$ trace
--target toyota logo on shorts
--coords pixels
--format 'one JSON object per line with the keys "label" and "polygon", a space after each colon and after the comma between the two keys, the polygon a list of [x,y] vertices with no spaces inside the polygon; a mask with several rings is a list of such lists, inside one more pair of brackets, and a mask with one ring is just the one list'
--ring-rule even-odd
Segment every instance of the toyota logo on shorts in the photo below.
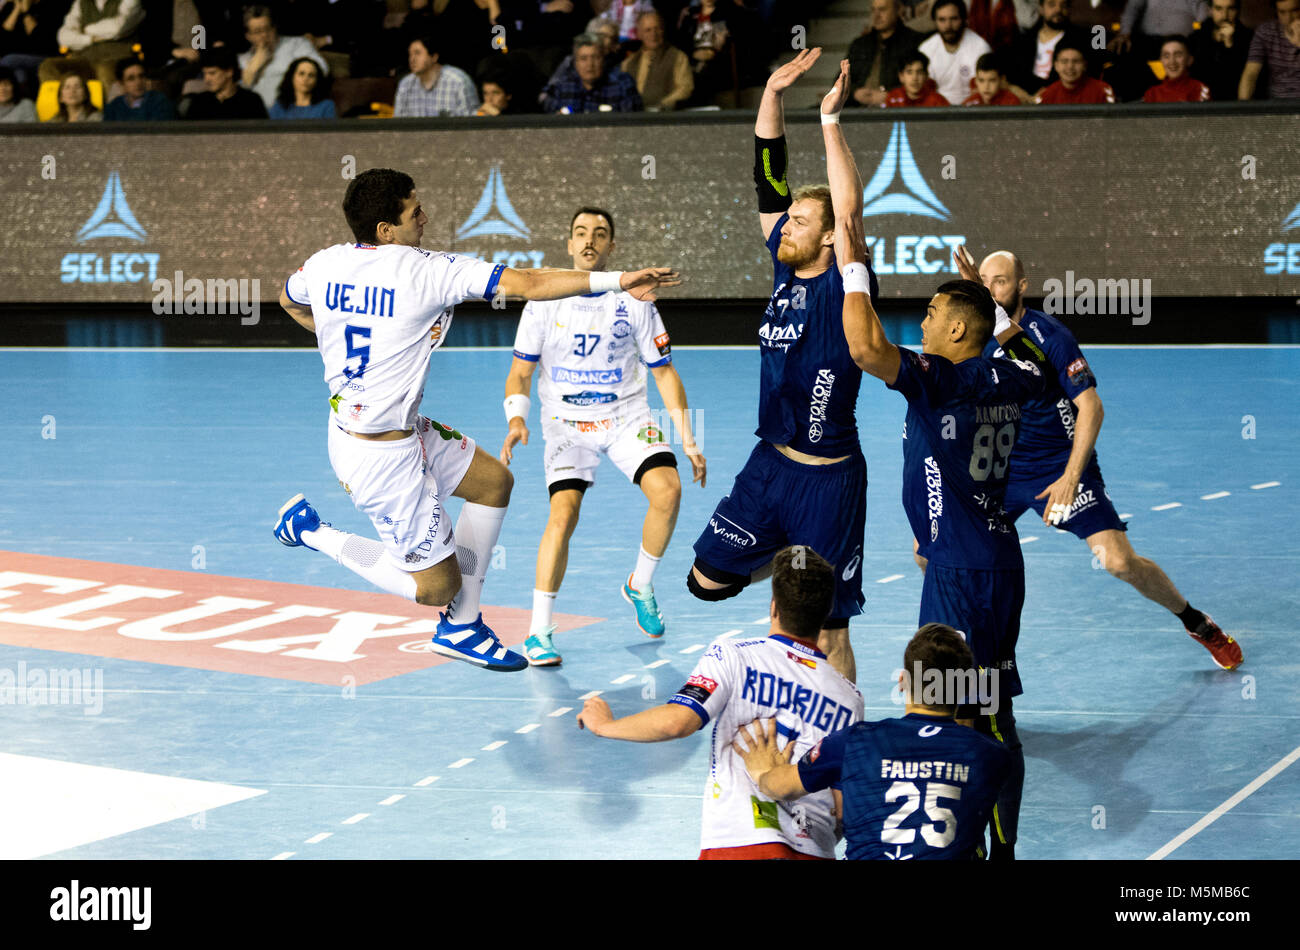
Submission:
{"label": "toyota logo on shorts", "polygon": [[809,441],[815,443],[819,441],[822,436],[822,428],[820,423],[813,423],[809,428],[808,435]]}

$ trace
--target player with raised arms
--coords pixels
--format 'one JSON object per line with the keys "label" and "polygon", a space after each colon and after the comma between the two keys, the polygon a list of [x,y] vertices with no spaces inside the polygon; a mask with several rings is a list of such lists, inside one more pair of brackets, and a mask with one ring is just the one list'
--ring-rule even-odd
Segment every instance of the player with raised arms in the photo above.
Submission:
{"label": "player with raised arms", "polygon": [[[862,215],[862,186],[838,120],[849,91],[848,62],[842,60],[839,78],[821,104],[821,118],[831,184],[806,187],[792,193],[787,178],[782,94],[816,62],[821,50],[804,50],[771,74],[764,91],[755,126],[755,176],[760,224],[774,267],[774,288],[758,332],[761,364],[757,436],[760,440],[694,546],[696,559],[688,578],[688,589],[698,598],[714,602],[734,596],[763,573],[775,552],[788,544],[808,545],[834,565],[837,579],[835,602],[820,639],[821,649],[851,682],[857,678],[849,637],[849,618],[862,612],[862,561],[866,512],[867,466],[860,447],[855,412],[862,374],[848,352],[841,324],[843,285],[834,250],[834,220],[841,215]],[[876,293],[875,275],[868,273],[872,294]]]}
{"label": "player with raised arms", "polygon": [[1012,767],[1012,756],[1003,745],[956,722],[956,709],[968,698],[976,680],[972,652],[960,634],[947,625],[932,623],[920,628],[907,645],[898,683],[906,704],[903,717],[859,723],[831,733],[793,762],[794,742],[778,748],[778,732],[769,721],[758,720],[741,729],[733,746],[762,795],[786,802],[833,787],[839,790],[848,860],[970,860],[977,857],[999,791]]}
{"label": "player with raised arms", "polygon": [[[954,255],[965,277],[980,280],[1015,322],[1021,324],[1050,364],[1048,392],[1025,404],[1021,431],[1011,458],[1005,506],[1012,521],[1033,508],[1045,523],[1081,538],[1108,573],[1127,582],[1143,595],[1176,615],[1191,638],[1206,648],[1217,665],[1230,671],[1244,662],[1241,647],[1206,614],[1194,609],[1157,563],[1136,553],[1126,535],[1127,525],[1119,518],[1103,480],[1095,448],[1104,414],[1095,376],[1072,333],[1060,320],[1042,311],[1026,308],[1023,298],[1029,284],[1019,257],[1004,249],[985,256],[978,270],[959,253]],[[989,341],[985,355],[1000,355],[995,341]]]}
{"label": "player with raised arms", "polygon": [[[704,486],[708,468],[691,431],[685,388],[672,362],[670,339],[654,304],[621,291],[526,304],[518,326],[511,369],[506,382],[505,411],[509,427],[500,458],[509,465],[515,445],[527,443],[532,373],[539,367],[542,430],[545,442],[544,466],[551,512],[538,551],[530,635],[524,644],[529,663],[538,666],[558,665],[563,661],[553,642],[552,610],[568,563],[569,541],[577,524],[584,493],[594,482],[596,469],[604,455],[645,494],[648,502],[635,569],[621,586],[623,598],[634,606],[638,628],[650,638],[663,637],[666,628],[653,591],[653,576],[671,538],[680,505],[681,487],[669,434],[676,427],[693,469],[693,480]],[[577,271],[604,270],[615,247],[613,217],[607,210],[583,206],[571,218],[567,248]],[[671,420],[667,426],[656,424],[650,413],[644,367],[651,372]]]}
{"label": "player with raised arms", "polygon": [[[335,475],[358,509],[369,516],[381,540],[362,538],[325,525],[301,494],[292,497],[281,509],[274,533],[282,543],[322,552],[385,591],[424,605],[448,605],[431,640],[433,651],[495,671],[526,669],[528,660],[505,647],[482,619],[479,597],[514,483],[507,467],[460,432],[419,414],[431,353],[446,340],[455,305],[469,299],[491,300],[498,295],[540,300],[598,292],[627,291],[638,299],[653,299],[655,289],[680,283],[677,273],[663,267],[626,272],[516,270],[461,255],[420,248],[427,217],[410,176],[390,169],[369,169],[347,186],[342,208],[356,242],[334,245],[311,256],[287,282],[279,302],[295,321],[315,333],[329,388],[328,452]],[[452,495],[466,500],[453,531],[444,505]]]}
{"label": "player with raised arms", "polygon": [[[1014,763],[994,811],[991,858],[1012,859],[1025,762],[1011,710],[1012,698],[1023,691],[1014,657],[1024,596],[1024,570],[1018,537],[1003,508],[1010,456],[1019,429],[1022,404],[1043,392],[1044,374],[1021,329],[1009,321],[982,284],[968,280],[948,281],[939,287],[921,324],[922,354],[901,348],[888,341],[867,293],[866,247],[860,217],[837,220],[837,254],[844,267],[843,331],[857,365],[908,399],[904,432],[903,505],[922,557],[927,559],[918,624],[943,623],[963,633],[981,670],[989,671],[989,702],[976,719],[974,703],[964,708],[958,717],[1005,743]],[[993,360],[980,355],[994,332],[1011,359]]]}

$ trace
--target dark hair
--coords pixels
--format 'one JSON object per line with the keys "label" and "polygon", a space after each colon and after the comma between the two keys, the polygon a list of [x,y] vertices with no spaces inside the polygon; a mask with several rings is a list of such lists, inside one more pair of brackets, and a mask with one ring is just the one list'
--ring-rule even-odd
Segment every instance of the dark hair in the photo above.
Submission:
{"label": "dark hair", "polygon": [[[934,705],[920,702],[922,685],[930,678],[924,675],[932,670],[943,676],[945,684],[952,681],[950,677],[943,674],[971,672],[975,666],[972,651],[961,635],[951,627],[940,623],[928,623],[920,628],[905,648],[903,664],[910,683],[909,700],[916,705]],[[943,708],[954,709],[957,705],[957,696],[943,695],[944,702],[937,705]],[[972,703],[974,698],[967,698],[966,703]]]}
{"label": "dark hair", "polygon": [[977,73],[983,71],[996,71],[999,75],[1003,75],[1003,70],[1000,64],[1000,60],[996,53],[991,52],[981,55],[978,59],[976,63],[975,69]]}
{"label": "dark hair", "polygon": [[917,62],[921,63],[928,73],[928,69],[930,62],[929,58],[923,53],[918,50],[903,55],[899,62],[899,74],[901,75],[904,69]]}
{"label": "dark hair", "polygon": [[609,224],[610,236],[611,242],[614,238],[615,230],[614,222],[611,214],[607,211],[600,208],[588,206],[584,206],[576,210],[572,216],[569,228],[569,234],[572,235],[573,226],[576,221],[577,217],[583,214],[587,214],[603,216]]}
{"label": "dark hair", "polygon": [[12,83],[17,87],[18,83],[17,82],[16,75],[10,67],[0,65],[0,82],[7,80]]}
{"label": "dark hair", "polygon": [[931,18],[936,17],[938,12],[942,7],[951,5],[958,7],[959,16],[964,24],[968,19],[968,11],[964,0],[936,0],[931,9]]}
{"label": "dark hair", "polygon": [[799,545],[785,548],[778,552],[773,560],[772,587],[774,617],[785,632],[805,640],[816,641],[823,624],[831,611],[835,590],[835,576],[833,567],[810,547]]}
{"label": "dark hair", "polygon": [[349,183],[343,202],[343,209],[349,226],[358,242],[365,244],[375,244],[377,225],[382,222],[398,223],[402,215],[404,202],[414,191],[414,180],[405,173],[390,169],[367,169]]}
{"label": "dark hair", "polygon": [[1163,37],[1160,41],[1159,48],[1162,51],[1165,44],[1172,42],[1176,42],[1182,45],[1185,51],[1190,52],[1190,47],[1188,39],[1184,35],[1174,34]]}
{"label": "dark hair", "polygon": [[441,42],[439,38],[432,34],[419,34],[411,37],[407,44],[407,49],[412,43],[419,42],[431,56],[437,57],[440,63],[442,59],[441,52]]}
{"label": "dark hair", "polygon": [[129,56],[119,59],[115,64],[114,70],[116,78],[121,82],[127,69],[133,66],[139,65],[143,67],[143,63],[139,59],[134,56]]}
{"label": "dark hair", "polygon": [[215,68],[233,71],[237,69],[238,63],[236,55],[229,46],[219,46],[204,50],[200,55],[200,68]]}
{"label": "dark hair", "polygon": [[67,105],[62,100],[62,86],[69,78],[73,78],[80,82],[85,96],[83,107],[88,115],[92,115],[100,111],[95,106],[92,100],[88,82],[81,74],[74,72],[68,72],[59,77],[57,90],[58,108],[57,115],[64,121],[69,120]]}
{"label": "dark hair", "polygon": [[251,20],[255,18],[268,18],[271,22],[273,27],[276,26],[274,15],[270,7],[265,5],[250,5],[243,10],[243,23],[246,27]]}
{"label": "dark hair", "polygon": [[276,100],[286,109],[296,105],[296,96],[293,80],[298,67],[303,63],[309,63],[316,69],[317,81],[311,92],[311,101],[313,105],[322,101],[328,97],[329,76],[314,59],[307,57],[301,57],[291,62],[287,69],[279,87]]}
{"label": "dark hair", "polygon": [[1068,50],[1072,50],[1078,53],[1084,60],[1086,70],[1088,59],[1088,53],[1082,46],[1075,42],[1062,38],[1053,51],[1053,62],[1059,57],[1061,53]]}
{"label": "dark hair", "polygon": [[975,281],[961,279],[946,282],[939,287],[936,293],[948,295],[951,302],[957,306],[960,316],[966,323],[972,340],[982,348],[991,338],[995,321],[995,303],[990,293],[982,284]]}

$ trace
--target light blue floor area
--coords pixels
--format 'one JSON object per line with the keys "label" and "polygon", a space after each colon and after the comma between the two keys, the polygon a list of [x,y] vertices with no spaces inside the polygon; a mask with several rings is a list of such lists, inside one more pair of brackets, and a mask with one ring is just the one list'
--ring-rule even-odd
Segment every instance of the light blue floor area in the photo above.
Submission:
{"label": "light blue floor area", "polygon": [[[640,636],[618,589],[633,565],[644,506],[639,492],[606,464],[585,501],[557,610],[608,619],[557,638],[564,667],[498,676],[456,662],[344,691],[290,681],[0,646],[0,667],[93,665],[105,671],[104,714],[89,718],[77,707],[12,706],[0,715],[0,751],[268,789],[262,797],[59,853],[56,857],[325,858],[691,858],[698,852],[700,800],[708,764],[707,735],[651,746],[597,740],[573,724],[581,694],[600,689],[620,716],[666,699],[688,677],[698,653],[682,652],[732,629],[762,632],[768,592],[757,588],[722,604],[698,603],[684,590],[692,543],[752,448],[759,358],[754,350],[677,350],[675,360],[699,419],[710,484],[685,487],[677,531],[656,580],[669,634],[657,643]],[[1170,614],[1095,567],[1082,541],[1022,518],[1027,584],[1019,657],[1026,693],[1015,705],[1028,764],[1018,854],[1025,858],[1142,858],[1159,849],[1300,744],[1300,665],[1294,645],[1300,595],[1299,480],[1300,349],[1097,349],[1088,350],[1107,410],[1099,450],[1104,475],[1138,552],[1157,561],[1186,595],[1240,640],[1247,662],[1235,673],[1219,671]],[[1,418],[0,549],[187,571],[202,544],[208,573],[366,591],[367,584],[322,555],[277,545],[269,529],[280,503],[301,490],[337,528],[372,534],[339,488],[325,454],[326,391],[315,351],[10,351],[0,352],[11,407]],[[902,399],[868,376],[857,409],[870,476],[866,556],[867,611],[851,628],[869,718],[895,715],[891,675],[915,626],[920,584],[900,503]],[[1173,858],[1283,858],[1300,854],[1300,771],[1288,768],[1172,854]],[[505,428],[500,407],[509,351],[435,352],[423,411],[498,452]],[[530,607],[536,546],[547,516],[539,426],[517,456],[515,493],[501,540],[506,564],[489,575],[483,599],[499,606]]]}

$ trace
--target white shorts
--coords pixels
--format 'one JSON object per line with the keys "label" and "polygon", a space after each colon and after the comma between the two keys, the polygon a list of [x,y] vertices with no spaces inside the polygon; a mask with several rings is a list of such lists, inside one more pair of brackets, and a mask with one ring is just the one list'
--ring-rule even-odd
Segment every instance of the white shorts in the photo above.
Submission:
{"label": "white shorts", "polygon": [[574,479],[594,484],[596,469],[604,453],[629,480],[633,479],[647,458],[662,453],[673,454],[664,432],[647,415],[617,416],[595,421],[575,421],[543,416],[543,434],[546,446],[544,464],[547,485]]}
{"label": "white shorts", "polygon": [[475,453],[475,441],[420,415],[412,436],[396,441],[360,440],[348,434],[338,425],[337,416],[331,414],[328,429],[328,453],[334,472],[357,508],[370,518],[393,565],[405,571],[416,572],[426,569],[456,553],[452,524],[443,504],[463,480]]}

